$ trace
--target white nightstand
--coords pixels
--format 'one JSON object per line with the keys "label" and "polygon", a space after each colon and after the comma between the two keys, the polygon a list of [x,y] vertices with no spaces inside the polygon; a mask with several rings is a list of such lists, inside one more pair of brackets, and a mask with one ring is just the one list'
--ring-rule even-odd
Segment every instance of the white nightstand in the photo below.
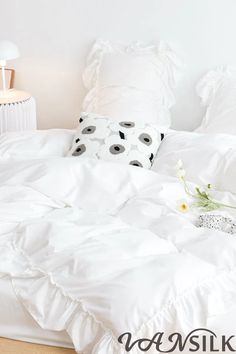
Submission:
{"label": "white nightstand", "polygon": [[6,132],[14,131],[35,130],[37,126],[36,115],[36,106],[34,98],[30,94],[26,92],[12,89],[7,91],[6,94],[0,93],[0,134]]}

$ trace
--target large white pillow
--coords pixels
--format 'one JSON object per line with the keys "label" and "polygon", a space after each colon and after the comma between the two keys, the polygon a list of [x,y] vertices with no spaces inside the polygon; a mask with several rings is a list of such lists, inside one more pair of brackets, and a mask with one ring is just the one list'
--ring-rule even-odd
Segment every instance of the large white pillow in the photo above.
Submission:
{"label": "large white pillow", "polygon": [[187,180],[202,185],[206,185],[210,183],[218,190],[229,191],[236,194],[236,136],[225,134],[211,134],[213,135],[188,132],[182,132],[174,131],[167,134],[160,147],[153,165],[152,169],[162,174],[176,176],[176,165],[179,159],[183,160]]}
{"label": "large white pillow", "polygon": [[220,69],[208,72],[199,83],[197,87],[197,92],[201,99],[204,106],[206,106],[206,113],[201,125],[196,131],[208,133],[219,133],[236,134],[236,69],[228,67],[226,68]]}
{"label": "large white pillow", "polygon": [[74,130],[58,129],[51,129],[47,130],[40,130],[20,132],[15,132],[5,133],[0,136],[0,159],[11,159],[18,160],[33,159],[44,158],[57,157],[61,157],[65,156],[72,143],[75,132]]}
{"label": "large white pillow", "polygon": [[158,124],[161,130],[165,131],[170,125],[170,114],[169,109],[175,102],[173,91],[179,71],[179,62],[175,54],[167,45],[162,42],[158,44],[145,46],[137,43],[129,46],[118,44],[114,44],[107,41],[99,40],[95,42],[87,61],[87,66],[83,75],[84,84],[88,92],[83,103],[83,110],[89,112],[94,112],[101,115],[107,116],[116,121],[124,120],[133,121],[140,123],[151,123]]}

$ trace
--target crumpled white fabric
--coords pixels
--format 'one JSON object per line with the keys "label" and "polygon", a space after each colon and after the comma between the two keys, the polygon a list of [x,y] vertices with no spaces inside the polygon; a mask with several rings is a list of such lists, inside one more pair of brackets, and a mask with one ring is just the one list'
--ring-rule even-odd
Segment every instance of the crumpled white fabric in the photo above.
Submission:
{"label": "crumpled white fabric", "polygon": [[[54,330],[66,330],[71,337],[77,351],[87,354],[125,354],[124,348],[116,339],[124,332],[130,331],[135,338],[150,337],[159,330],[169,333],[177,330],[185,334],[194,328],[206,327],[210,324],[223,326],[222,316],[235,309],[236,297],[235,269],[236,257],[236,241],[234,237],[218,232],[196,228],[193,224],[196,214],[183,215],[176,210],[178,200],[183,197],[183,188],[177,179],[134,167],[86,159],[60,158],[33,161],[9,162],[0,162],[0,198],[1,202],[0,229],[0,274],[11,276],[17,296],[42,328]],[[228,322],[228,328],[234,330],[234,324]],[[134,348],[131,353],[138,354],[138,349]],[[153,348],[148,352],[152,354],[157,351]],[[236,196],[231,196],[236,204]]]}
{"label": "crumpled white fabric", "polygon": [[222,195],[217,196],[217,191],[227,191],[231,193],[224,193],[223,199],[226,204],[234,204],[231,192],[236,195],[236,137],[232,135],[224,134],[202,134],[194,132],[178,131],[171,131],[166,136],[159,148],[157,156],[152,167],[153,171],[170,176],[176,176],[176,164],[178,160],[182,160],[186,173],[186,179],[197,184],[202,187],[211,184],[215,194],[215,199],[219,198],[223,203]]}
{"label": "crumpled white fabric", "polygon": [[71,147],[76,130],[60,129],[50,129],[48,130],[32,130],[21,132],[19,135],[19,132],[10,132],[0,135],[0,156],[1,160],[5,159],[18,160],[27,160],[34,159],[58,157],[62,157],[66,155]]}
{"label": "crumpled white fabric", "polygon": [[200,80],[197,86],[197,93],[201,99],[202,103],[206,108],[206,112],[204,116],[201,125],[196,130],[196,131],[209,134],[222,133],[236,135],[236,119],[235,121],[236,109],[235,99],[236,95],[236,70],[234,67],[227,66],[223,67],[220,67],[210,71]]}

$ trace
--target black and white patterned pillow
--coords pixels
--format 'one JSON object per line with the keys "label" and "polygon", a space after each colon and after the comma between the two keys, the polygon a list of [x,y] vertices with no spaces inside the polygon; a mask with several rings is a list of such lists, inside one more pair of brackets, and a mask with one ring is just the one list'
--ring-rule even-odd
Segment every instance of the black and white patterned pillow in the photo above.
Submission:
{"label": "black and white patterned pillow", "polygon": [[110,161],[116,161],[136,166],[147,168],[151,167],[161,142],[164,136],[160,131],[159,133],[157,126],[150,124],[145,124],[141,125],[131,121],[125,121],[115,122],[106,117],[95,115],[97,114],[83,113],[79,121],[79,126],[71,149],[68,155],[70,156],[93,157],[99,159]]}

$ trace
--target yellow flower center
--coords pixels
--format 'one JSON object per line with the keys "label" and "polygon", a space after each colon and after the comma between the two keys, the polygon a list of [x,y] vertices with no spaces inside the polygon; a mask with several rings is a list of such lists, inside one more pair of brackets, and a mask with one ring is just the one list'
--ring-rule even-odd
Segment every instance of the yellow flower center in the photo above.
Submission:
{"label": "yellow flower center", "polygon": [[184,213],[187,212],[188,212],[189,209],[189,205],[186,203],[184,202],[180,204],[179,209],[180,211]]}

